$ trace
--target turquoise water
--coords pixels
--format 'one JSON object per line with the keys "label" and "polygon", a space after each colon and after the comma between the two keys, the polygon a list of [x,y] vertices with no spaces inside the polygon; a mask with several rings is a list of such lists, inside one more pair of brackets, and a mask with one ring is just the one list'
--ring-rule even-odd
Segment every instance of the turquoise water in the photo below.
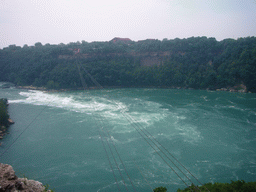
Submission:
{"label": "turquoise water", "polygon": [[[193,183],[200,185],[191,175],[168,154],[169,159],[160,152],[165,150],[157,142],[155,146],[144,133],[149,133],[160,143],[194,175],[201,183],[212,182],[229,182],[233,180],[242,179],[246,181],[255,181],[256,175],[256,94],[251,94],[220,92],[212,92],[200,90],[144,89],[115,89],[50,93],[12,88],[10,89],[0,89],[0,98],[4,97],[9,99],[9,112],[11,117],[16,123],[9,128],[9,134],[2,141],[0,153],[6,150],[23,131],[24,132],[13,145],[1,158],[0,162],[11,164],[20,178],[24,175],[31,179],[39,180],[57,191],[118,191],[118,186],[121,191],[151,191],[151,187],[166,186],[170,192],[181,188],[185,188],[187,184]],[[188,178],[179,171],[180,168]],[[173,165],[170,159],[178,166]]]}

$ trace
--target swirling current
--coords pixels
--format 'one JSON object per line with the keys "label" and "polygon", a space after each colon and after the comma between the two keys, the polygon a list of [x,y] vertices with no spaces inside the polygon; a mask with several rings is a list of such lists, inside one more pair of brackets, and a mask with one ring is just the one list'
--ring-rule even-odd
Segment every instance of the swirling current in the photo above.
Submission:
{"label": "swirling current", "polygon": [[149,89],[139,88],[92,90],[84,91],[50,92],[11,88],[7,89],[0,89],[0,97],[9,99],[9,114],[15,122],[8,130],[9,134],[1,141],[0,154],[13,143],[20,134],[19,138],[1,158],[2,163],[12,164],[18,176],[23,175],[49,185],[57,191],[118,191],[118,188],[122,191],[150,191],[154,188],[161,186],[167,187],[168,191],[174,191],[180,188],[184,188],[192,182],[199,185],[198,181],[181,166],[179,162],[197,178],[201,183],[214,182],[229,182],[233,180],[242,179],[246,181],[255,181],[256,171],[256,94],[251,94],[209,91],[201,90]]}

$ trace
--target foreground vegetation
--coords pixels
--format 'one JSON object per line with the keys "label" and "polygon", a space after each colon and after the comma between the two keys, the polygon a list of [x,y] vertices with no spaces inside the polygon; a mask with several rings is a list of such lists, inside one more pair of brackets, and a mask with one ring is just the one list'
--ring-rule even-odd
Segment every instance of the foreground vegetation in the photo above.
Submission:
{"label": "foreground vegetation", "polygon": [[[231,181],[231,183],[208,183],[203,186],[200,187],[192,185],[188,188],[184,189],[185,190],[178,189],[177,192],[189,192],[194,191],[209,192],[207,191],[214,192],[256,192],[256,182],[246,182],[242,180],[237,180],[239,181]],[[154,192],[167,192],[167,188],[165,187],[159,187],[154,189]]]}
{"label": "foreground vegetation", "polygon": [[[246,182],[242,180],[237,180],[239,181],[231,181],[231,183],[208,183],[203,186],[197,188],[202,192],[207,192],[208,190],[212,192],[255,192],[256,190],[256,182]],[[185,192],[192,191],[190,189],[195,190],[196,189],[194,185],[190,186],[190,188],[191,189],[187,188],[183,190],[178,189],[178,192]]]}
{"label": "foreground vegetation", "polygon": [[216,89],[226,87],[233,87],[239,84],[245,84],[249,92],[256,92],[256,38],[252,37],[240,38],[236,40],[232,39],[227,39],[217,42],[215,38],[199,37],[192,37],[187,39],[161,40],[147,40],[135,42],[130,40],[115,40],[107,42],[95,42],[89,43],[84,41],[74,43],[54,45],[47,44],[43,45],[39,42],[32,46],[25,45],[21,47],[14,45],[8,47],[0,50],[0,81],[8,81],[20,85],[31,85],[39,87],[42,86],[55,89],[62,88],[78,88],[82,86],[76,63],[78,59],[81,64],[81,74],[88,86],[95,86],[85,71],[86,70],[103,86],[155,86],[180,87],[202,89]]}
{"label": "foreground vegetation", "polygon": [[6,128],[9,124],[9,120],[8,122],[9,117],[7,107],[7,101],[8,103],[7,99],[0,99],[0,127],[5,126]]}

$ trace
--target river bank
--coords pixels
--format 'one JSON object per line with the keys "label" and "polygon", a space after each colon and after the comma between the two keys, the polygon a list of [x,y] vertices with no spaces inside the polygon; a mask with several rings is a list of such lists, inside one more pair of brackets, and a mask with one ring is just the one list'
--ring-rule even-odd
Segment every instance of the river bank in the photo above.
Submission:
{"label": "river bank", "polygon": [[[196,90],[198,89],[188,87],[184,87],[166,86],[115,86],[97,87],[89,87],[85,89],[83,87],[77,88],[72,88],[54,89],[48,89],[45,87],[38,87],[34,86],[30,85],[32,86],[16,86],[17,89],[21,89],[36,90],[51,92],[62,92],[78,90],[87,90],[106,89],[112,89],[131,88],[151,88],[170,89],[185,89],[192,90]],[[243,93],[252,93],[246,89],[248,88],[243,84],[239,84],[232,87],[228,87],[215,89],[206,88],[205,90],[214,91],[236,92]],[[200,88],[199,90],[201,90]]]}
{"label": "river bank", "polygon": [[[4,135],[8,134],[7,133],[7,128],[12,124],[14,124],[14,121],[11,119],[10,119],[7,108],[8,108],[8,100],[6,99],[0,99],[0,111],[1,115],[0,122],[0,140],[3,139]],[[2,144],[0,141],[0,145]]]}
{"label": "river bank", "polygon": [[[39,192],[45,191],[50,192],[43,184],[37,181],[31,180],[26,179],[28,178],[19,178],[16,176],[14,171],[11,165],[5,164],[0,163],[0,192],[5,191],[13,192],[17,191],[21,191],[28,192],[28,191]],[[7,109],[9,104],[7,99],[0,99],[0,112],[1,116],[0,127],[0,140],[3,139],[4,135],[8,134],[7,131],[8,127],[12,124],[14,124],[13,120],[9,118],[8,110]],[[0,143],[0,147],[2,145],[1,141]]]}

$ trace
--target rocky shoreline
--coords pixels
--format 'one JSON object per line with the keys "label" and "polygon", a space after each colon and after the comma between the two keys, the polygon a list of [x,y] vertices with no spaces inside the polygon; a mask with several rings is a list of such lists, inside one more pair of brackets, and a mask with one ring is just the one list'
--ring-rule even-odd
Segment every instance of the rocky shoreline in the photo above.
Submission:
{"label": "rocky shoreline", "polygon": [[247,88],[244,84],[240,84],[233,87],[230,87],[226,88],[216,89],[216,91],[225,91],[234,92],[247,93],[251,93],[249,92],[248,92]]}
{"label": "rocky shoreline", "polygon": [[51,190],[48,190],[41,182],[32,180],[28,180],[27,178],[19,178],[15,175],[15,171],[14,171],[12,166],[7,164],[4,164],[0,163],[0,192],[7,192],[5,191],[11,192],[15,192],[19,191],[24,192],[51,192]]}
{"label": "rocky shoreline", "polygon": [[[8,114],[6,115],[9,117],[4,117],[7,119],[4,121],[2,118],[2,122],[3,121],[6,123],[2,123],[2,125],[0,122],[0,140],[3,139],[4,135],[8,134],[7,133],[7,128],[12,124],[14,124],[14,122],[11,118],[10,120],[8,113],[7,108],[9,104],[8,105],[8,100],[6,99],[1,99],[2,104],[0,105],[4,108],[0,110],[2,110],[2,113]],[[2,143],[0,141],[0,147]],[[1,114],[3,115],[5,114]]]}
{"label": "rocky shoreline", "polygon": [[[38,90],[50,92],[61,92],[79,90],[84,90],[84,88],[74,88],[56,89],[48,89],[45,87],[38,87],[34,86],[30,85],[32,86],[17,86],[15,87],[19,89]],[[219,91],[233,92],[246,93],[252,93],[246,89],[248,88],[243,84],[238,84],[238,85],[231,87],[222,88],[216,89],[210,89],[208,88],[204,90]],[[120,89],[121,88],[154,88],[173,89],[188,89],[195,90],[197,89],[186,87],[181,87],[169,86],[171,87],[165,86],[140,86],[136,87],[132,86],[131,87],[127,86],[128,87],[120,86],[107,86],[109,87],[104,87],[103,89],[112,89],[116,88]],[[102,88],[96,87],[89,87],[86,89],[90,90],[101,89]]]}
{"label": "rocky shoreline", "polygon": [[10,125],[16,123],[11,119],[9,117],[8,122],[9,125],[8,126],[2,125],[0,125],[0,139],[3,139],[4,135],[8,134],[7,131],[7,129]]}
{"label": "rocky shoreline", "polygon": [[[48,190],[47,187],[43,186],[43,184],[37,181],[31,180],[26,179],[28,178],[19,178],[16,176],[14,171],[11,165],[5,164],[0,163],[0,192],[15,192],[19,191],[26,192],[51,192],[51,190]],[[0,139],[3,139],[4,135],[8,134],[7,133],[7,129],[11,124],[15,124],[13,120],[9,118],[7,120],[8,115],[4,124],[0,124]],[[1,99],[2,105],[2,113],[3,111],[8,114],[7,108],[8,104],[8,100],[6,99]],[[0,141],[0,147],[2,143]]]}

